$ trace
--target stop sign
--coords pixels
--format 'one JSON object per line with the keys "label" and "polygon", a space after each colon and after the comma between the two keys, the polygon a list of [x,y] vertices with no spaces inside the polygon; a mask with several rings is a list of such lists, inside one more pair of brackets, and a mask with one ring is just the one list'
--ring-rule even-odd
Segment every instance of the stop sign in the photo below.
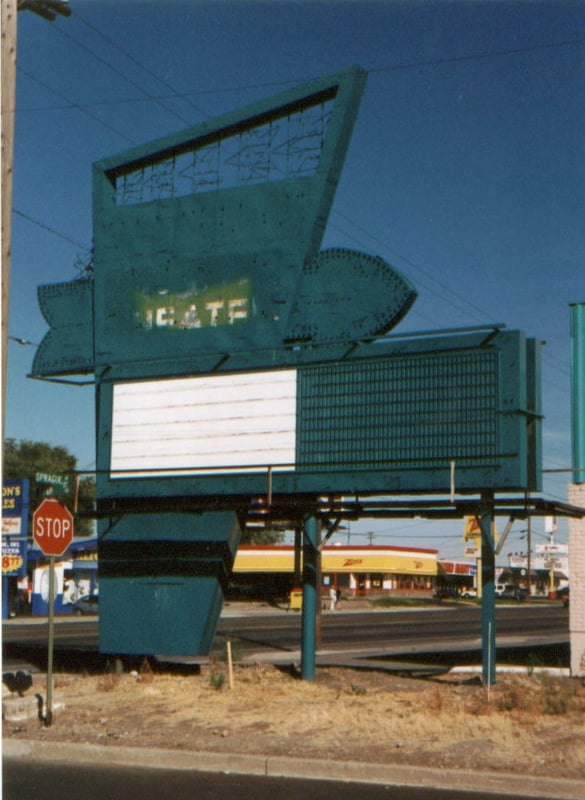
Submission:
{"label": "stop sign", "polygon": [[58,556],[63,554],[73,539],[73,517],[67,508],[54,498],[45,498],[34,512],[33,517],[33,536],[36,543],[45,555]]}

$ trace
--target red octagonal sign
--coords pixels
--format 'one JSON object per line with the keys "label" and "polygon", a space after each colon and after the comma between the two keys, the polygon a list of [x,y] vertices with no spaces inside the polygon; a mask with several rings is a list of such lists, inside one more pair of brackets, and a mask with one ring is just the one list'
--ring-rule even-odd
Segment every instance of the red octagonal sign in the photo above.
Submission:
{"label": "red octagonal sign", "polygon": [[63,554],[73,539],[73,517],[67,508],[54,498],[45,498],[33,513],[33,536],[36,543],[43,553],[50,556],[58,556]]}

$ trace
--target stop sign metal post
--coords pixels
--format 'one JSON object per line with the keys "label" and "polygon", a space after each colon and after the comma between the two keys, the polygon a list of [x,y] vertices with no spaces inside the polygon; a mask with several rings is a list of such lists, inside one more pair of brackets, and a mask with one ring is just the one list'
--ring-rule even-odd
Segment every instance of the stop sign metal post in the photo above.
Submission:
{"label": "stop sign metal post", "polygon": [[55,567],[55,557],[60,556],[66,551],[73,538],[73,517],[68,509],[57,500],[53,498],[45,498],[38,507],[33,514],[33,539],[42,552],[49,557],[49,602],[48,635],[47,682],[47,690],[46,709],[44,717],[45,725],[50,726],[52,722],[53,670],[54,628]]}

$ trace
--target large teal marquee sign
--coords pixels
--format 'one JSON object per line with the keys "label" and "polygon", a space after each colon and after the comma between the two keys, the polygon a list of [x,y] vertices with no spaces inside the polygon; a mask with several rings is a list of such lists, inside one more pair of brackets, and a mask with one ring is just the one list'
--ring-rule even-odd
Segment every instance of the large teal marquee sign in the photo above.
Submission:
{"label": "large teal marquee sign", "polygon": [[[320,249],[365,84],[365,72],[354,68],[94,164],[94,272],[86,279],[38,288],[40,305],[50,329],[36,353],[32,374],[48,379],[91,374],[96,383],[101,642],[103,651],[125,653],[193,653],[209,651],[228,574],[249,503],[269,494],[272,510],[294,503],[308,511],[321,495],[355,495],[533,490],[539,487],[540,433],[539,347],[520,332],[495,328],[405,336],[390,333],[414,303],[417,294],[407,278],[376,255],[345,249]],[[140,610],[142,625],[120,619],[119,608]]]}
{"label": "large teal marquee sign", "polygon": [[469,492],[484,488],[503,491],[538,486],[538,398],[533,391],[534,376],[538,373],[538,348],[519,332],[494,329],[441,337],[395,337],[357,347],[346,359],[296,367],[139,381],[114,382],[103,386],[100,427],[104,449],[110,455],[101,484],[111,498],[193,495],[246,496],[265,493],[269,476],[273,494],[448,492],[455,476],[457,491]]}

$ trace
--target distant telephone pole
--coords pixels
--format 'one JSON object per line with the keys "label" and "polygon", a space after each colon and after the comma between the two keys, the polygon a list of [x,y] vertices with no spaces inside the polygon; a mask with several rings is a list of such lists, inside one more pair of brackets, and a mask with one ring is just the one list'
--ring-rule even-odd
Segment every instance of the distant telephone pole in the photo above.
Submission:
{"label": "distant telephone pole", "polygon": [[2,189],[1,216],[2,301],[1,305],[2,355],[2,399],[1,424],[2,444],[4,440],[6,401],[7,358],[9,324],[11,235],[13,165],[15,105],[15,85],[17,42],[17,11],[29,10],[50,21],[54,20],[57,15],[70,16],[71,10],[66,0],[1,0],[1,106],[0,110],[1,170],[1,185]]}

